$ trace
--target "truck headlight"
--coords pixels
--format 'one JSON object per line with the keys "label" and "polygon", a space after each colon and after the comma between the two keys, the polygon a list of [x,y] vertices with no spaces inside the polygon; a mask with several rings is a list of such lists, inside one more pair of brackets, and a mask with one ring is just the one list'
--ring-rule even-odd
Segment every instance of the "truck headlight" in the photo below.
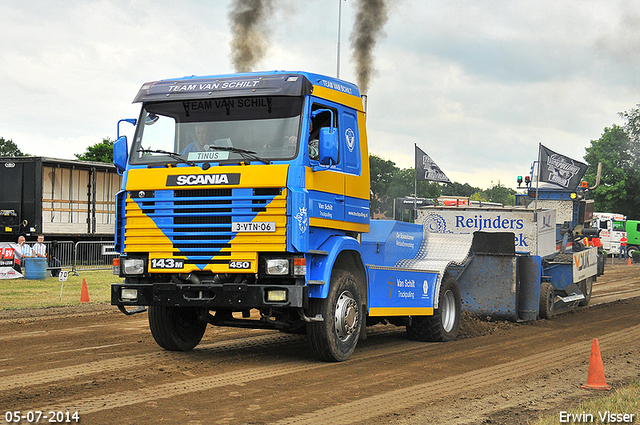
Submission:
{"label": "truck headlight", "polygon": [[121,259],[121,263],[123,271],[125,275],[132,275],[143,274],[145,268],[144,266],[145,260],[141,259]]}
{"label": "truck headlight", "polygon": [[289,275],[289,259],[268,259],[266,262],[266,273],[269,275]]}

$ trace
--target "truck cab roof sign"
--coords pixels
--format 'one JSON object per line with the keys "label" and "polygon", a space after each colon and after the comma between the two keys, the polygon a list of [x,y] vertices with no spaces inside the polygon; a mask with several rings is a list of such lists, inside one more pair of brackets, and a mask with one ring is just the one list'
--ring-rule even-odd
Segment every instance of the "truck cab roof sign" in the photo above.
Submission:
{"label": "truck cab roof sign", "polygon": [[203,77],[188,77],[181,79],[166,80],[144,83],[134,100],[134,103],[138,102],[161,101],[185,99],[219,98],[233,96],[248,96],[252,95],[263,96],[302,96],[312,93],[312,84],[305,76],[297,74],[245,74],[238,75]]}

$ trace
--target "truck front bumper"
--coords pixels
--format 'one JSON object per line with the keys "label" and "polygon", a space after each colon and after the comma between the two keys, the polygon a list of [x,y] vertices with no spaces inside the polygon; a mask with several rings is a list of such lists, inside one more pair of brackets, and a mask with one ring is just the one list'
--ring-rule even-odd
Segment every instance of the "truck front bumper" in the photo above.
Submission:
{"label": "truck front bumper", "polygon": [[214,310],[221,308],[237,310],[245,310],[254,308],[275,307],[306,308],[308,303],[308,287],[297,285],[269,285],[228,283],[224,284],[199,284],[161,283],[119,283],[111,285],[111,304],[118,306],[161,306],[206,307]]}

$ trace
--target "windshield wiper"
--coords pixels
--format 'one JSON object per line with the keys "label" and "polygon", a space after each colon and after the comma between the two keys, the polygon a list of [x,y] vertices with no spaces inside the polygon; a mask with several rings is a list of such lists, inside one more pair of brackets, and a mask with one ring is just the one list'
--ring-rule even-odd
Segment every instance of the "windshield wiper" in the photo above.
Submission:
{"label": "windshield wiper", "polygon": [[181,157],[179,153],[161,150],[147,149],[140,149],[136,152],[145,153],[157,153],[167,155],[171,157],[172,158],[187,164],[191,166],[195,166],[196,164],[192,162]]}
{"label": "windshield wiper", "polygon": [[226,151],[239,154],[244,158],[249,159],[260,161],[266,164],[271,164],[271,161],[262,158],[258,156],[256,152],[248,150],[225,146],[209,146],[209,150],[219,150]]}

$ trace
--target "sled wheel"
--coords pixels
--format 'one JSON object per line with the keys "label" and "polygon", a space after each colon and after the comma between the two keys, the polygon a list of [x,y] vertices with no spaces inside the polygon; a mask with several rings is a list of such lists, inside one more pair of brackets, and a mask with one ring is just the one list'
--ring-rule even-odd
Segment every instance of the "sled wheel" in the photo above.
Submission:
{"label": "sled wheel", "polygon": [[199,320],[197,308],[186,307],[149,306],[148,314],[150,329],[153,337],[158,345],[165,349],[173,351],[188,351],[194,348],[201,340],[206,329],[207,323]]}
{"label": "sled wheel", "polygon": [[307,336],[311,347],[318,357],[326,361],[343,361],[349,358],[355,349],[363,324],[363,316],[360,291],[353,273],[341,270],[334,270],[331,277],[331,281],[328,295],[326,299],[309,299],[308,317],[313,317],[319,314],[325,319],[321,322],[311,322],[307,324]]}
{"label": "sled wheel", "polygon": [[454,340],[457,336],[460,327],[461,315],[461,300],[460,291],[456,279],[446,273],[439,289],[439,306],[434,312],[434,316],[415,316],[411,318],[411,325],[407,326],[407,334],[410,339],[422,341],[439,341],[441,342]]}
{"label": "sled wheel", "polygon": [[554,313],[554,290],[549,282],[542,282],[541,287],[540,295],[539,312],[540,317],[547,319],[551,318]]}
{"label": "sled wheel", "polygon": [[593,282],[594,282],[594,276],[586,278],[579,283],[579,288],[584,295],[585,299],[579,302],[579,306],[587,306],[589,303],[591,298]]}

